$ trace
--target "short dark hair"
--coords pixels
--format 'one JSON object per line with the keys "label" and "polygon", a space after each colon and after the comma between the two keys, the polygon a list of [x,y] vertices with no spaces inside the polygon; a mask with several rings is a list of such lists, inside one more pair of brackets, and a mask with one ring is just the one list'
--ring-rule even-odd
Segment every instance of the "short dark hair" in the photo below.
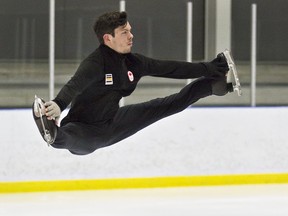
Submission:
{"label": "short dark hair", "polygon": [[100,43],[101,44],[105,43],[104,42],[103,37],[105,34],[110,34],[114,37],[115,36],[114,31],[117,27],[126,25],[127,23],[127,13],[125,12],[121,12],[115,11],[113,12],[109,12],[102,15],[98,18],[94,24],[93,28],[95,32]]}

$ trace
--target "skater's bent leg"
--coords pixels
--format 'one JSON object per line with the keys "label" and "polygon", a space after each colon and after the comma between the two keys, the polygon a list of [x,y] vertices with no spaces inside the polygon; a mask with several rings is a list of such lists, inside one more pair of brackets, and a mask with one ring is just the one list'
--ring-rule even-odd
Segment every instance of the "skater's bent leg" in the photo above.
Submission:
{"label": "skater's bent leg", "polygon": [[72,153],[78,155],[85,155],[94,152],[96,149],[106,145],[105,134],[103,127],[94,125],[93,126],[84,124],[77,122],[71,122],[59,128],[55,142],[51,144],[54,148],[63,149],[67,149]]}
{"label": "skater's bent leg", "polygon": [[119,109],[117,113],[111,126],[111,138],[108,145],[110,145],[119,141],[131,135],[153,123],[159,120],[171,115],[182,111],[192,104],[200,99],[212,94],[211,79],[201,78],[184,87],[180,92],[166,97],[152,100],[151,101],[138,104],[125,106]]}

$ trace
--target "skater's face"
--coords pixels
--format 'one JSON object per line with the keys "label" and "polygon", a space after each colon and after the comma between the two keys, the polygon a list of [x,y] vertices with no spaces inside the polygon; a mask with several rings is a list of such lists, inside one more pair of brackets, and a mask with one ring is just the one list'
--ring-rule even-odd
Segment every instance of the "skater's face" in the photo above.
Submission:
{"label": "skater's face", "polygon": [[117,27],[114,31],[114,36],[110,34],[106,34],[103,36],[105,44],[117,52],[123,54],[132,52],[131,51],[131,50],[133,43],[132,38],[133,40],[133,35],[131,32],[131,27],[129,23],[128,21],[126,25]]}

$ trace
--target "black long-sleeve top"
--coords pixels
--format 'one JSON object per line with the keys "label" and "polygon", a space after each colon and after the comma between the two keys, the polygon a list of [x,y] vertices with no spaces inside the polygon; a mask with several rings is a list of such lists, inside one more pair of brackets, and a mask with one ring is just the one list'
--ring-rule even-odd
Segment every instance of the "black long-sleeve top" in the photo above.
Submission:
{"label": "black long-sleeve top", "polygon": [[67,116],[63,119],[61,124],[63,125],[69,122],[80,122],[90,124],[100,124],[112,120],[119,107],[119,102],[121,98],[130,95],[134,90],[138,82],[142,76],[151,76],[171,78],[182,79],[197,78],[203,76],[211,76],[206,64],[200,63],[192,63],[176,61],[169,61],[157,60],[138,54],[128,53],[130,54],[120,54],[105,45],[101,45],[82,62],[74,75],[60,91],[54,100],[59,106],[62,111],[71,103],[71,108]]}

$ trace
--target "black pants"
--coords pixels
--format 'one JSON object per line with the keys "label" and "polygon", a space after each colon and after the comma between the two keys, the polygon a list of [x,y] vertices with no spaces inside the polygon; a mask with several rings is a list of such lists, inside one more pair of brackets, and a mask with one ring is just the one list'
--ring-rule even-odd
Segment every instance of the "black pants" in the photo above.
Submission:
{"label": "black pants", "polygon": [[91,153],[97,149],[111,145],[116,143],[134,134],[140,130],[161,119],[184,110],[193,103],[202,98],[212,94],[211,85],[211,80],[207,78],[200,78],[195,81],[185,86],[179,93],[173,94],[164,98],[158,98],[147,102],[124,106],[119,109],[113,120],[109,122],[96,125],[89,125],[77,122],[72,122],[58,128],[57,138],[56,139],[52,146],[56,148],[61,148],[68,149],[72,154],[83,155]]}

